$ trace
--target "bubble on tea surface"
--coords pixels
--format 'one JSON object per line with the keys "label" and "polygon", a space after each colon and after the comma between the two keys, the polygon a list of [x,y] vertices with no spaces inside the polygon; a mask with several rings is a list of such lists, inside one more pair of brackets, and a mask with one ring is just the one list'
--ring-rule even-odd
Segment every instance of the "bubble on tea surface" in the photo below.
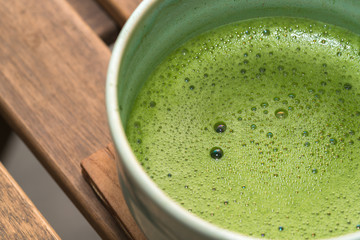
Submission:
{"label": "bubble on tea surface", "polygon": [[269,132],[266,134],[267,138],[272,138],[273,137],[273,133],[271,132]]}
{"label": "bubble on tea surface", "polygon": [[310,88],[309,87],[308,92],[312,94],[313,93],[316,91],[312,88]]}
{"label": "bubble on tea surface", "polygon": [[265,29],[264,31],[263,29],[263,35],[268,36],[270,35],[270,30],[269,29]]}
{"label": "bubble on tea surface", "polygon": [[223,150],[219,147],[215,147],[210,150],[210,155],[213,159],[218,160],[222,158],[223,156]]}
{"label": "bubble on tea surface", "polygon": [[344,89],[347,90],[351,90],[352,89],[352,85],[349,83],[345,83],[344,85]]}
{"label": "bubble on tea surface", "polygon": [[186,49],[182,49],[181,53],[183,54],[181,55],[185,55],[183,56],[187,55],[189,51]]}
{"label": "bubble on tea surface", "polygon": [[266,102],[264,102],[259,105],[263,108],[266,108],[270,105]]}
{"label": "bubble on tea surface", "polygon": [[225,123],[226,122],[221,121],[216,123],[215,122],[214,129],[217,133],[221,133],[225,132],[227,127]]}
{"label": "bubble on tea surface", "polygon": [[288,117],[288,111],[284,109],[277,109],[275,112],[275,114],[276,118],[280,119],[284,119]]}
{"label": "bubble on tea surface", "polygon": [[149,104],[150,107],[153,108],[156,106],[156,102],[155,101],[151,101]]}
{"label": "bubble on tea surface", "polygon": [[293,99],[294,97],[295,99],[296,95],[297,94],[292,93],[288,94],[288,97]]}

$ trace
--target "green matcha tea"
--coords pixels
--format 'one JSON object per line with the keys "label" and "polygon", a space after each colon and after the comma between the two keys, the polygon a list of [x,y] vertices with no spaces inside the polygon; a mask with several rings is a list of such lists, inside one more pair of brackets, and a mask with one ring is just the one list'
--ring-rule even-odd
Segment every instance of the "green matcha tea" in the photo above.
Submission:
{"label": "green matcha tea", "polygon": [[157,185],[171,198],[188,211],[222,228],[259,238],[280,239],[314,239],[329,238],[360,231],[360,54],[360,37],[342,28],[310,20],[278,17],[257,19],[230,24],[205,33],[187,42],[168,56],[154,71],[137,96],[126,130],[131,147],[144,169]]}

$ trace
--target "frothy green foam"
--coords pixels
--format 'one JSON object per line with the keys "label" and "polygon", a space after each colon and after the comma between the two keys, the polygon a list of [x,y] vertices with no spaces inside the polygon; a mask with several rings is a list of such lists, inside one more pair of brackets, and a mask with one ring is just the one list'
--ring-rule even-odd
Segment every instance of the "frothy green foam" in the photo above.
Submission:
{"label": "frothy green foam", "polygon": [[359,231],[360,227],[360,120],[360,58],[359,53],[360,37],[335,26],[303,19],[287,18],[262,18],[226,25],[190,40],[174,52],[162,63],[154,71],[141,90],[134,105],[127,127],[127,135],[134,152],[148,174],[163,191],[190,212],[221,227],[248,235],[273,239],[328,238]]}

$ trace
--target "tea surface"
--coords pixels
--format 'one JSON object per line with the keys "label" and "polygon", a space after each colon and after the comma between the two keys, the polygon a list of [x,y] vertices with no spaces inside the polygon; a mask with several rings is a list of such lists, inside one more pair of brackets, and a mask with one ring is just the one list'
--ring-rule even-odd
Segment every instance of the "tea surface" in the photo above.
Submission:
{"label": "tea surface", "polygon": [[221,227],[247,235],[273,239],[299,239],[328,238],[360,231],[360,75],[359,36],[335,26],[303,19],[287,18],[262,18],[226,25],[192,39],[171,54],[154,72],[142,88],[134,105],[127,127],[127,135],[134,152],[148,174],[163,191],[187,210],[204,219]]}

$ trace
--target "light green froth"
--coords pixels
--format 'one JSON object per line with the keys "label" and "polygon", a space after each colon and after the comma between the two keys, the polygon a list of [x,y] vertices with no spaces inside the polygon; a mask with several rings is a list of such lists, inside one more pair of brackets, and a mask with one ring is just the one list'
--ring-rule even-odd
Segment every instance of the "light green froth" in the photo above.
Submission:
{"label": "light green froth", "polygon": [[[359,53],[360,37],[340,28],[309,20],[288,18],[264,18],[227,25],[204,34],[188,42],[173,53],[157,68],[139,93],[127,126],[127,135],[134,152],[146,171],[164,192],[186,209],[206,220],[227,229],[256,237],[279,239],[327,238],[358,231],[357,227],[360,223],[360,120],[360,78]],[[219,147],[225,152],[221,159],[215,160],[209,155],[212,147]],[[225,133],[217,133],[214,129],[214,124],[221,121],[227,125]]]}

